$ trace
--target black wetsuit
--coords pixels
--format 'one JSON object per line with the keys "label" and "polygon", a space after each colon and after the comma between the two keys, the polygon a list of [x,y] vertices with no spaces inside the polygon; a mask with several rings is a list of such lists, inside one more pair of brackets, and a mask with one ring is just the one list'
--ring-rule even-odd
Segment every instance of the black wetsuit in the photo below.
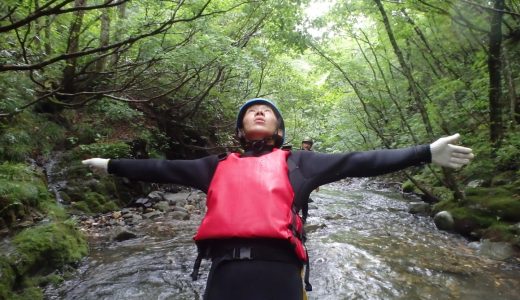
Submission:
{"label": "black wetsuit", "polygon": [[[422,145],[413,147],[393,150],[380,150],[339,154],[325,154],[309,151],[293,151],[288,159],[289,170],[289,179],[295,194],[294,199],[296,207],[301,208],[303,203],[307,201],[311,192],[321,185],[339,180],[348,177],[366,177],[380,175],[400,170],[412,166],[431,162],[431,155],[429,145]],[[300,300],[303,296],[303,289],[301,277],[301,265],[298,261],[232,260],[217,264],[214,259],[206,289],[205,299],[215,300],[224,299],[228,300],[241,299],[288,299]],[[193,187],[207,193],[215,170],[220,160],[216,154],[199,159],[191,160],[162,160],[148,159],[144,160],[116,159],[109,161],[108,169],[110,173],[136,180],[161,183],[173,183]],[[247,151],[244,156],[257,156],[269,153],[270,149],[260,152]]]}

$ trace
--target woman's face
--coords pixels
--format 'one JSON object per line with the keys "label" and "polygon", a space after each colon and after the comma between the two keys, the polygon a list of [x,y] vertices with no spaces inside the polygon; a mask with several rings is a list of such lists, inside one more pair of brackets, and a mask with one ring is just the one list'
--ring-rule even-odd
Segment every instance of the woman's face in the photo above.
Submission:
{"label": "woman's face", "polygon": [[244,115],[243,122],[243,129],[245,136],[248,140],[259,140],[268,137],[272,136],[277,128],[277,118],[273,110],[270,106],[262,104],[256,104],[248,107]]}

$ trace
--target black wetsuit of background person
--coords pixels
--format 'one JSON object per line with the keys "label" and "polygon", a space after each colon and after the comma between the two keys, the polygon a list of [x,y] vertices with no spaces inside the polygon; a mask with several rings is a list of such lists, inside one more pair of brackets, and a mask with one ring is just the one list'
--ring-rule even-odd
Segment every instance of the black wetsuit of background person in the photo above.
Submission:
{"label": "black wetsuit of background person", "polygon": [[[289,243],[282,240],[273,241],[249,239],[232,240],[233,247],[249,246],[258,247],[264,252],[281,253],[276,257],[286,257],[286,259],[271,260],[267,257],[249,260],[227,260],[219,259],[219,253],[226,253],[217,249],[211,254],[213,261],[206,288],[205,299],[222,300],[245,299],[249,300],[262,299],[302,300],[304,295],[301,273],[302,264],[291,249]],[[307,201],[311,192],[321,185],[349,177],[364,177],[381,175],[413,166],[431,162],[431,154],[429,144],[392,150],[381,150],[340,154],[325,154],[308,151],[292,151],[288,158],[289,174],[289,180],[295,193],[294,198],[297,207],[301,208],[303,203]],[[108,172],[120,176],[136,180],[161,183],[174,183],[192,187],[207,192],[220,159],[216,154],[199,159],[191,160],[155,160],[111,159],[108,164]],[[242,156],[260,156],[271,152],[272,148],[266,145],[263,149],[247,150]],[[223,249],[227,249],[227,241],[222,241]]]}

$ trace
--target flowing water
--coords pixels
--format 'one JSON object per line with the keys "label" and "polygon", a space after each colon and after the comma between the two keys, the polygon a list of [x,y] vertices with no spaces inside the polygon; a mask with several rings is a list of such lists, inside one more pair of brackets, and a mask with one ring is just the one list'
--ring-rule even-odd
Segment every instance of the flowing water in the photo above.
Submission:
{"label": "flowing water", "polygon": [[[407,212],[407,202],[397,192],[368,190],[363,185],[337,183],[322,187],[318,193],[314,193],[308,224],[315,228],[309,233],[308,245],[311,264],[311,280],[314,290],[308,294],[309,299],[514,299],[520,299],[520,262],[513,258],[506,262],[495,260],[479,255],[460,237],[437,230],[430,218],[411,215]],[[136,229],[141,237],[121,242],[92,241],[90,255],[80,267],[76,276],[55,288],[50,288],[45,292],[48,299],[201,299],[209,264],[203,261],[200,280],[192,281],[189,276],[195,256],[196,249],[191,239],[202,217],[196,215],[189,221],[173,221],[165,219],[157,219]]]}

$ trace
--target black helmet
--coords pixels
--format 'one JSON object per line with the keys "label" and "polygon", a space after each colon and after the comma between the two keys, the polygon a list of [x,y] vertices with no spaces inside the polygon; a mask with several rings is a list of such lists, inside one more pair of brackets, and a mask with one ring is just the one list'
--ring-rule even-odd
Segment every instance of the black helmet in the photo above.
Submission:
{"label": "black helmet", "polygon": [[282,129],[282,135],[281,139],[275,139],[275,147],[279,148],[283,145],[285,137],[285,127],[283,118],[280,111],[275,104],[271,101],[267,99],[259,98],[256,98],[246,101],[240,108],[237,116],[236,123],[235,133],[238,138],[240,130],[243,128],[243,119],[246,111],[250,106],[258,104],[262,104],[270,106],[275,114],[277,118],[278,122],[278,129]]}
{"label": "black helmet", "polygon": [[307,143],[311,145],[313,145],[313,139],[309,137],[305,137],[302,141],[302,143]]}

